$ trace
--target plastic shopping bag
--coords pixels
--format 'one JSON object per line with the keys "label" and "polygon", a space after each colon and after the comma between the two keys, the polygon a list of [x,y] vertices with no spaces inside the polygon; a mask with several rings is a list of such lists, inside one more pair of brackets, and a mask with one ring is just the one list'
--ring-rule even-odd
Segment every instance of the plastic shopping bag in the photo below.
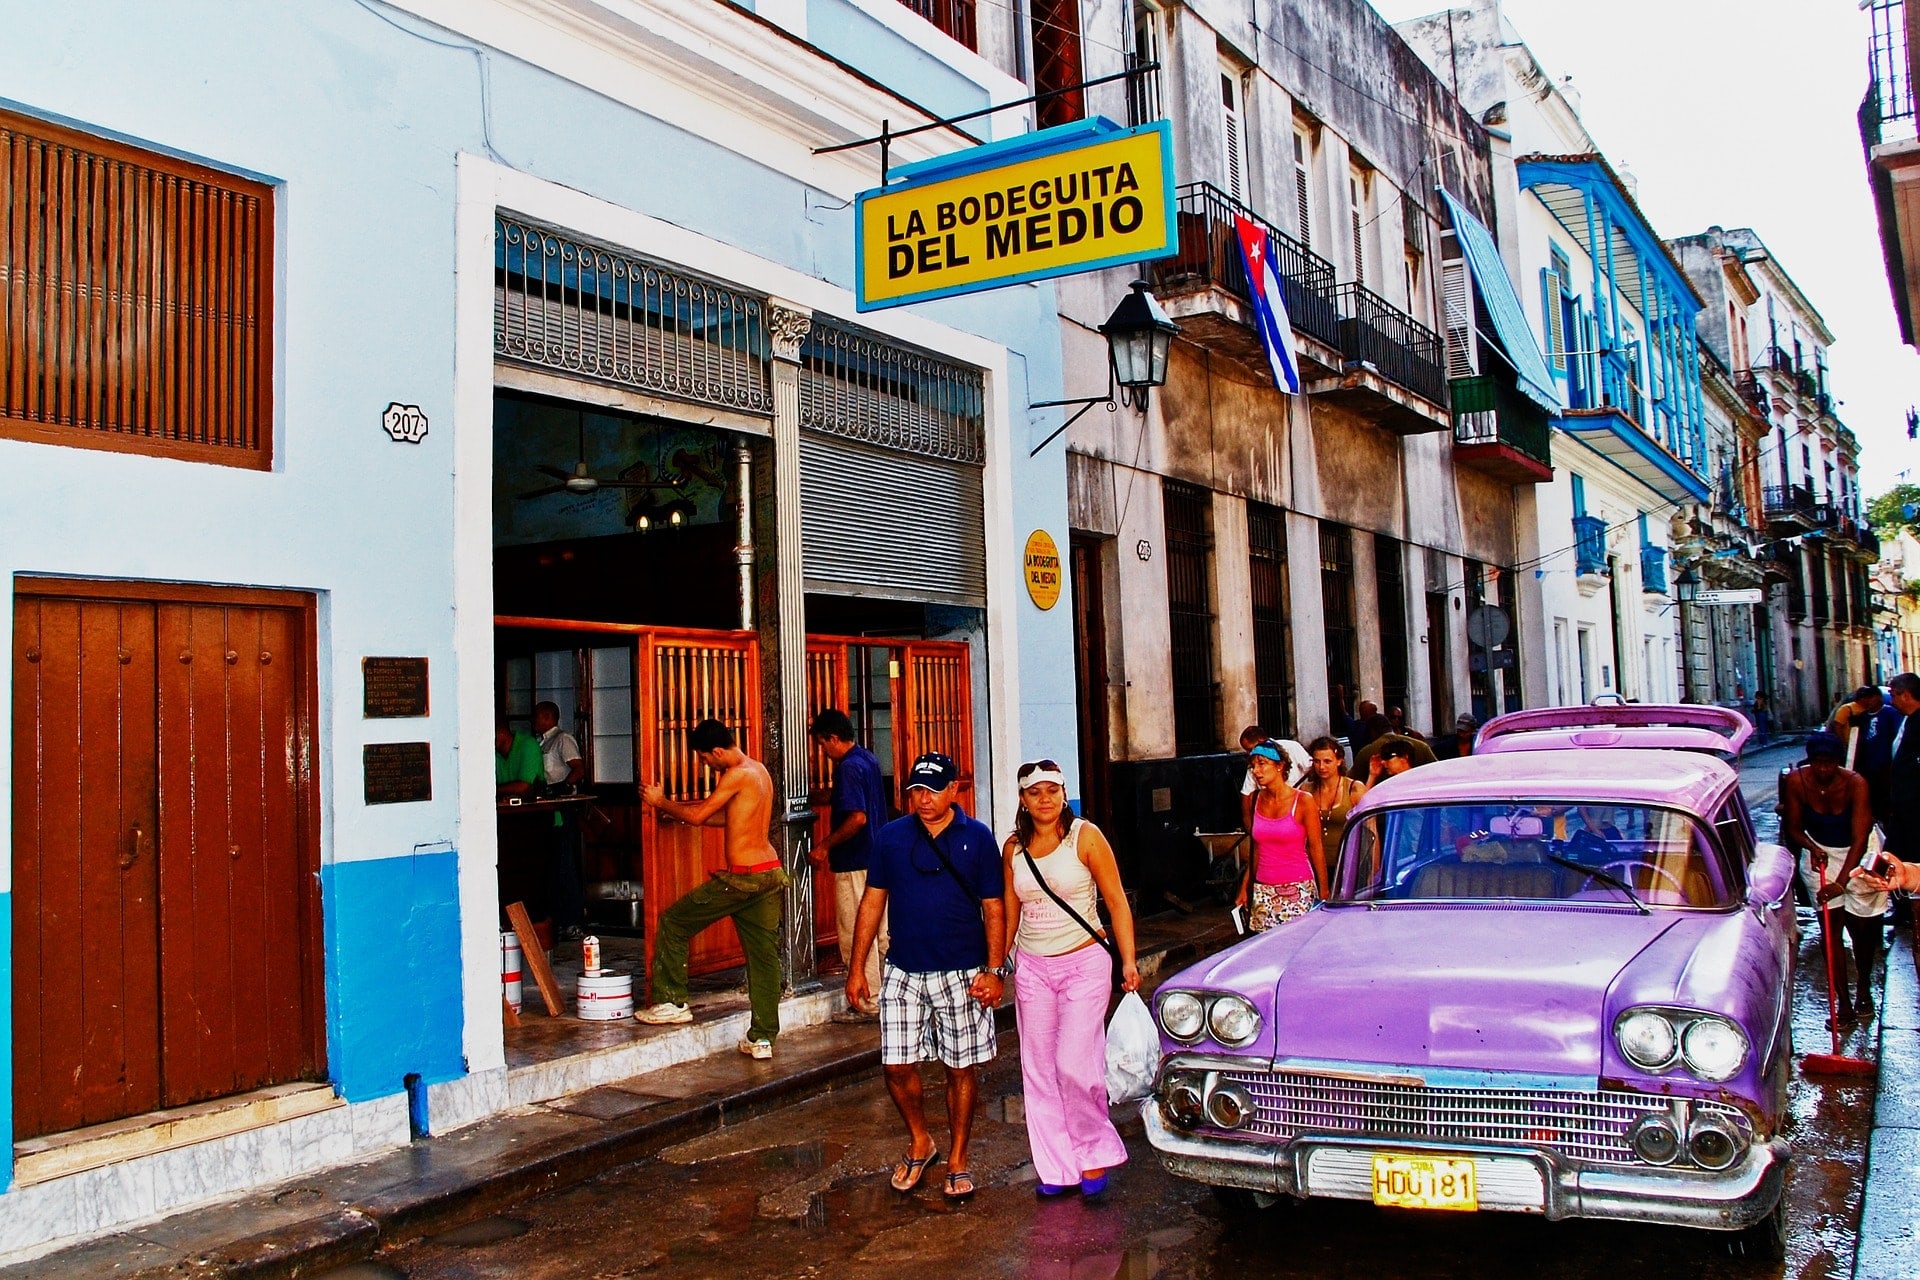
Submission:
{"label": "plastic shopping bag", "polygon": [[1123,996],[1107,1027],[1106,1078],[1110,1104],[1116,1104],[1144,1099],[1151,1092],[1161,1056],[1158,1030],[1146,1005],[1137,993],[1130,992]]}

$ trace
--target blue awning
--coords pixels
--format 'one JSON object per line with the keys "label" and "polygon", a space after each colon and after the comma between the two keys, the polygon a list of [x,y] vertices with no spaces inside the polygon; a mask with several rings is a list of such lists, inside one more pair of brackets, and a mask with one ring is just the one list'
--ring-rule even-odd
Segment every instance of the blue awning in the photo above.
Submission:
{"label": "blue awning", "polygon": [[1528,324],[1518,293],[1508,274],[1490,230],[1442,188],[1440,193],[1445,201],[1477,287],[1495,329],[1495,335],[1516,370],[1519,390],[1551,413],[1564,408],[1547,363]]}

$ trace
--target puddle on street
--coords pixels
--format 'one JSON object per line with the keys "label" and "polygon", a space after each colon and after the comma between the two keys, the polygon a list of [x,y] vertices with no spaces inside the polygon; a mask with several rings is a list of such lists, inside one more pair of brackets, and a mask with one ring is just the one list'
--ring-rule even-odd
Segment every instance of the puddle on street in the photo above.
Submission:
{"label": "puddle on street", "polygon": [[406,1273],[398,1268],[381,1263],[371,1262],[360,1262],[317,1274],[312,1280],[407,1280]]}
{"label": "puddle on street", "polygon": [[430,1238],[433,1243],[462,1248],[480,1248],[520,1236],[528,1232],[530,1224],[522,1219],[502,1215],[482,1219],[459,1226]]}

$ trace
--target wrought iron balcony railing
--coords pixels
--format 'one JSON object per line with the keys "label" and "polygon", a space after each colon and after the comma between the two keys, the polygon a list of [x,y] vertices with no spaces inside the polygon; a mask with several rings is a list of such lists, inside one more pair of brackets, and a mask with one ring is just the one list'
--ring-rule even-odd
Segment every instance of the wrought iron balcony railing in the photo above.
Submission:
{"label": "wrought iron balcony railing", "polygon": [[1154,266],[1155,284],[1164,294],[1199,286],[1216,286],[1250,304],[1251,296],[1235,228],[1235,214],[1246,216],[1269,233],[1286,306],[1294,329],[1338,349],[1341,337],[1334,266],[1209,183],[1195,182],[1178,187],[1179,251],[1173,258],[1159,260]]}
{"label": "wrought iron balcony railing", "polygon": [[1440,340],[1434,332],[1355,281],[1338,286],[1336,300],[1342,315],[1340,348],[1349,362],[1368,362],[1389,380],[1436,404],[1448,404],[1448,384]]}
{"label": "wrought iron balcony railing", "polygon": [[1915,98],[1911,79],[1904,0],[1870,0],[1871,19],[1870,84],[1859,112],[1860,131],[1867,146],[1874,147],[1888,141],[1911,138],[1916,134]]}
{"label": "wrought iron balcony railing", "polygon": [[1510,447],[1543,464],[1551,467],[1551,424],[1548,413],[1508,384],[1490,375],[1452,379],[1451,386],[1455,444],[1460,445],[1500,444]]}
{"label": "wrought iron balcony railing", "polygon": [[1644,592],[1665,595],[1668,590],[1668,554],[1666,548],[1644,543],[1640,549],[1640,561],[1642,588]]}
{"label": "wrought iron balcony railing", "polygon": [[1791,354],[1776,346],[1770,346],[1763,351],[1761,361],[1756,367],[1792,376],[1796,371],[1796,366]]}
{"label": "wrought iron balcony railing", "polygon": [[1764,493],[1765,512],[1769,518],[1798,516],[1811,521],[1814,515],[1814,504],[1812,494],[1805,486],[1797,485],[1766,486]]}
{"label": "wrought iron balcony railing", "polygon": [[1581,575],[1605,575],[1609,572],[1606,549],[1606,522],[1599,517],[1579,515],[1572,518],[1575,546],[1576,572]]}
{"label": "wrought iron balcony railing", "polygon": [[1756,370],[1748,369],[1740,372],[1736,377],[1736,390],[1760,417],[1765,417],[1769,415],[1771,408],[1771,392]]}

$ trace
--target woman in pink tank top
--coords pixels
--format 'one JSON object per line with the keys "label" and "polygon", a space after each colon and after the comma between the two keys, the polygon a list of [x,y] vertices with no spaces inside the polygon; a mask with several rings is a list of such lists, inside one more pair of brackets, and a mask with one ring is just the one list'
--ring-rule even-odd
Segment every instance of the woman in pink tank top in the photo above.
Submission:
{"label": "woman in pink tank top", "polygon": [[1290,785],[1279,750],[1264,742],[1250,752],[1250,764],[1257,786],[1250,833],[1253,853],[1238,902],[1248,908],[1250,931],[1259,932],[1304,914],[1325,892],[1327,878],[1319,810],[1313,796]]}

